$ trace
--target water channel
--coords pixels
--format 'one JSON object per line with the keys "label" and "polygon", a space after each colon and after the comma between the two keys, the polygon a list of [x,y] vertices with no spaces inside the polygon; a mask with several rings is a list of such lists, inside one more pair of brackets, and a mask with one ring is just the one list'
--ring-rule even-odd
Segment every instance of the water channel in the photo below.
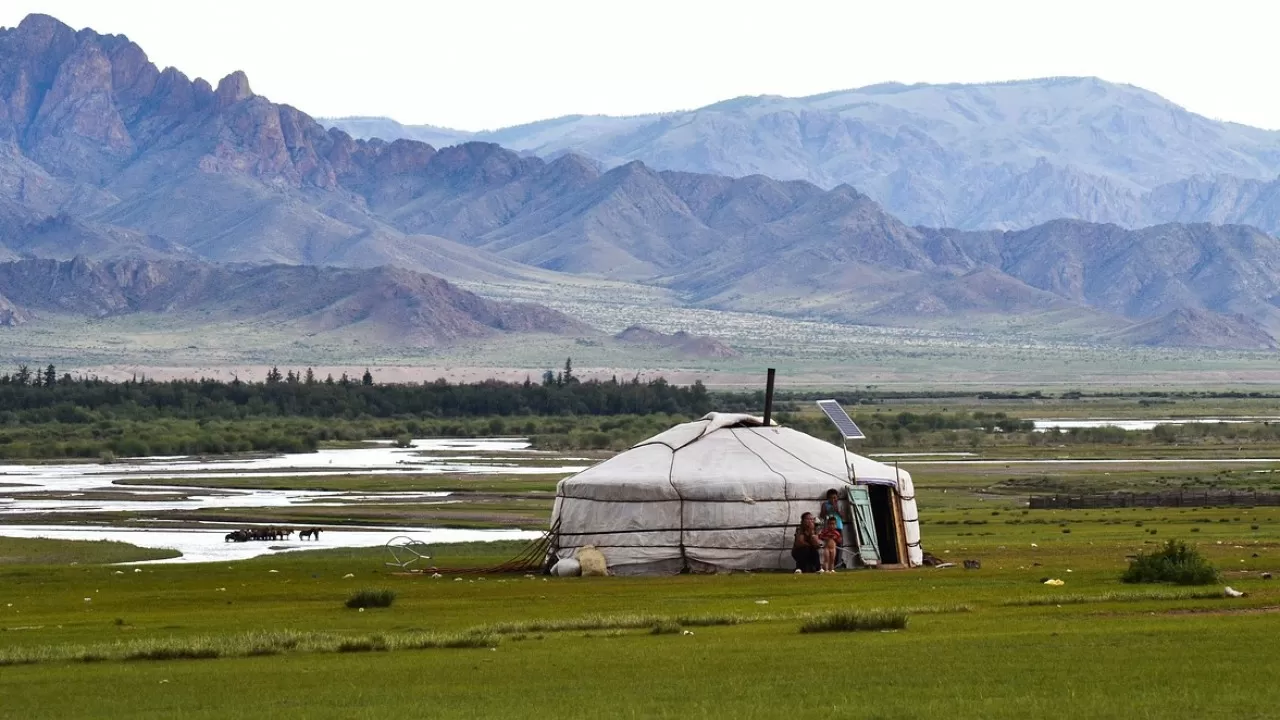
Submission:
{"label": "water channel", "polygon": [[[373,447],[323,450],[319,452],[219,459],[147,458],[113,462],[109,465],[84,463],[0,465],[0,520],[13,520],[25,513],[62,514],[297,506],[332,506],[373,501],[384,503],[451,503],[448,492],[393,492],[235,489],[165,485],[167,479],[233,478],[377,474],[430,475],[446,474],[565,475],[586,468],[591,461],[532,451],[523,439],[420,439],[403,449],[382,442]],[[228,524],[208,522],[209,528],[181,528],[131,527],[119,524],[79,525],[29,525],[0,523],[0,536],[122,541],[144,547],[177,549],[183,557],[157,562],[197,562],[240,559],[289,550],[380,545],[401,534],[432,543],[535,538],[540,530],[471,530],[416,527],[327,528],[318,541],[223,543]],[[555,461],[530,465],[520,460],[549,457]]]}

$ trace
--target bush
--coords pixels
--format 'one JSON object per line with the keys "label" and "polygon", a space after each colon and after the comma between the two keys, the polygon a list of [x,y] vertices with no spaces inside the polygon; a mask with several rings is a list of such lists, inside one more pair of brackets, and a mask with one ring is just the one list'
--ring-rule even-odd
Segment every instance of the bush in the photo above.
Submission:
{"label": "bush", "polygon": [[391,607],[397,594],[393,591],[388,589],[363,589],[355,592],[349,596],[345,603],[346,607],[350,609],[365,608],[382,608]]}
{"label": "bush", "polygon": [[667,634],[678,634],[682,632],[682,628],[680,624],[676,622],[668,620],[659,620],[654,622],[650,629],[650,633],[654,635]]}
{"label": "bush", "polygon": [[1165,582],[1183,585],[1205,585],[1217,582],[1219,578],[1218,572],[1198,551],[1179,540],[1170,540],[1158,551],[1151,553],[1139,553],[1122,576],[1121,581],[1127,583],[1160,583]]}
{"label": "bush", "polygon": [[866,631],[870,630],[905,629],[907,622],[907,614],[895,611],[854,611],[834,611],[817,616],[803,623],[800,628],[800,633]]}

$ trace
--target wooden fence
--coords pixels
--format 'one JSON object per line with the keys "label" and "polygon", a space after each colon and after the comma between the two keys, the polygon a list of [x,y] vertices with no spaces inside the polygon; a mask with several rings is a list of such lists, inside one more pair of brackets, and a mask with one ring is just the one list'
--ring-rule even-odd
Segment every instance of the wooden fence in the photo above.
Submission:
{"label": "wooden fence", "polygon": [[1124,508],[1129,507],[1215,507],[1238,506],[1280,506],[1280,493],[1261,491],[1182,490],[1146,493],[1076,494],[1060,494],[1029,497],[1029,508],[1034,509]]}

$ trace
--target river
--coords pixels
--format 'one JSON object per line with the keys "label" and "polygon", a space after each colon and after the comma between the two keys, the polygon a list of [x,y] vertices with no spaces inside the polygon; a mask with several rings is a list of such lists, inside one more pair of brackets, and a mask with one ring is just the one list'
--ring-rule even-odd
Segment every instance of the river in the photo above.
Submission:
{"label": "river", "polygon": [[[387,503],[450,503],[448,492],[397,492],[229,489],[164,485],[166,479],[324,475],[394,474],[415,475],[449,474],[562,475],[585,469],[590,460],[534,452],[523,439],[418,439],[405,449],[386,443],[364,448],[321,450],[317,452],[217,459],[174,457],[130,459],[107,464],[0,464],[0,517],[14,518],[26,513],[145,512],[200,509],[281,507],[295,505],[332,506],[373,501]],[[321,541],[298,541],[226,543],[222,539],[230,526],[211,522],[208,528],[159,529],[116,525],[29,525],[0,523],[0,536],[119,540],[144,547],[177,549],[183,556],[162,562],[199,562],[239,559],[289,550],[380,545],[401,534],[432,543],[535,538],[541,530],[461,530],[437,528],[337,528],[321,533]],[[519,460],[540,456],[557,458],[557,462],[544,465],[522,465]],[[117,480],[152,480],[156,483],[120,485]]]}

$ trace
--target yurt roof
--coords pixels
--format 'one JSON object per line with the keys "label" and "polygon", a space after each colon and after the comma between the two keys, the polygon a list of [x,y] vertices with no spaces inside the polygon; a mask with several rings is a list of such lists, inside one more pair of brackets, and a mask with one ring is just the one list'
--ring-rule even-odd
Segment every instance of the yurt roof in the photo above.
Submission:
{"label": "yurt roof", "polygon": [[711,413],[698,420],[678,425],[637,444],[631,449],[563,481],[572,485],[592,482],[633,484],[664,483],[691,484],[737,482],[752,484],[792,481],[802,477],[810,481],[835,486],[848,482],[848,467],[852,466],[855,482],[893,485],[910,484],[910,475],[906,471],[847,451],[836,445],[798,431],[771,423],[767,428],[762,419],[748,414]]}

